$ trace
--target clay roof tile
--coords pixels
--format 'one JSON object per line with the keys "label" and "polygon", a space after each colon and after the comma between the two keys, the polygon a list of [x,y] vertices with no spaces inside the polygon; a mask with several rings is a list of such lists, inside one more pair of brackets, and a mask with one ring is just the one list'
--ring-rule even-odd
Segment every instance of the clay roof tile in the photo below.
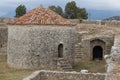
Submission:
{"label": "clay roof tile", "polygon": [[28,24],[37,25],[68,25],[73,26],[77,24],[73,23],[70,21],[62,17],[56,13],[49,9],[43,7],[39,7],[37,8],[36,8],[27,13],[21,17],[17,19],[13,22],[10,24],[17,25],[30,25]]}

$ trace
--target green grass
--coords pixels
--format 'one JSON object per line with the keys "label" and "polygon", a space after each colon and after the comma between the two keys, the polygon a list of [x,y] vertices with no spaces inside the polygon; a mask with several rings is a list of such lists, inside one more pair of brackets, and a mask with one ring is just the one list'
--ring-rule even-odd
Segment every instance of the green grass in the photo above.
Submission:
{"label": "green grass", "polygon": [[25,77],[29,76],[33,71],[34,70],[18,70],[10,68],[8,66],[6,62],[6,56],[0,56],[0,80],[21,80]]}
{"label": "green grass", "polygon": [[[6,59],[7,61],[5,54],[4,56],[0,56],[0,80],[22,80],[24,78],[28,76],[33,72],[35,71],[33,70],[19,70],[13,69],[8,67],[7,63]],[[73,68],[74,68],[75,71],[80,71],[82,69],[86,69],[90,71],[91,72],[105,72],[105,63],[106,65],[105,61],[91,61],[87,60],[89,61],[81,60],[77,60]]]}
{"label": "green grass", "polygon": [[106,64],[104,60],[102,61],[94,61],[90,60],[92,61],[88,60],[77,60],[74,65],[73,68],[75,71],[80,71],[82,69],[86,69],[90,72],[98,72],[102,73],[107,72],[105,70],[105,66]]}

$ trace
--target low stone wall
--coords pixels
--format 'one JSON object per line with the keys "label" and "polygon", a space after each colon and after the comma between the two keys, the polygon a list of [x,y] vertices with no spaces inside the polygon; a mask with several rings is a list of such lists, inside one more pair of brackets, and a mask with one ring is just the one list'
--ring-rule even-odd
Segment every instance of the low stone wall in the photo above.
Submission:
{"label": "low stone wall", "polygon": [[6,23],[14,21],[15,18],[0,18],[0,23]]}
{"label": "low stone wall", "polygon": [[102,24],[108,26],[114,26],[112,27],[116,26],[114,27],[120,27],[120,21],[101,21],[101,26]]}
{"label": "low stone wall", "polygon": [[54,71],[50,71],[40,70],[42,71],[37,71],[32,74],[28,77],[22,80],[104,80],[105,79],[105,75],[107,74],[95,73],[85,73],[83,74],[79,72],[62,72]]}
{"label": "low stone wall", "polygon": [[78,24],[83,20],[77,19],[69,19],[70,21]]}
{"label": "low stone wall", "polygon": [[90,24],[101,25],[101,20],[82,20],[81,23],[88,24]]}
{"label": "low stone wall", "polygon": [[70,21],[71,21],[78,24],[83,23],[84,24],[88,24],[99,25],[110,26],[114,26],[112,27],[116,26],[114,27],[120,27],[120,21],[114,21],[116,20],[108,21],[96,20],[84,20],[74,19],[70,19]]}

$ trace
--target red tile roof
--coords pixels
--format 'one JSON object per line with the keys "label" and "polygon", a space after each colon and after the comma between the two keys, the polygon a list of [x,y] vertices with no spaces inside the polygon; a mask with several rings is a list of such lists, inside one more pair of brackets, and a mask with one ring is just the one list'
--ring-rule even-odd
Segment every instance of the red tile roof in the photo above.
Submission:
{"label": "red tile roof", "polygon": [[73,26],[77,24],[73,23],[70,21],[62,17],[56,13],[49,9],[41,7],[37,7],[39,8],[36,8],[27,13],[21,17],[17,19],[12,23],[10,24],[19,25],[30,25],[28,24],[37,25],[68,25]]}

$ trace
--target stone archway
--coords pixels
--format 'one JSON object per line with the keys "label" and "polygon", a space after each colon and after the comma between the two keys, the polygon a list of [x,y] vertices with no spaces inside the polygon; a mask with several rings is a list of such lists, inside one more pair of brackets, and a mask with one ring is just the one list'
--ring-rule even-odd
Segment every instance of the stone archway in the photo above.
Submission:
{"label": "stone archway", "polygon": [[99,60],[103,60],[103,57],[105,53],[105,42],[99,39],[95,39],[90,42],[91,58],[92,60],[99,59]]}
{"label": "stone archway", "polygon": [[100,46],[95,46],[93,49],[93,53],[92,51],[93,56],[93,60],[97,60],[95,59],[102,60],[103,58],[103,48]]}

